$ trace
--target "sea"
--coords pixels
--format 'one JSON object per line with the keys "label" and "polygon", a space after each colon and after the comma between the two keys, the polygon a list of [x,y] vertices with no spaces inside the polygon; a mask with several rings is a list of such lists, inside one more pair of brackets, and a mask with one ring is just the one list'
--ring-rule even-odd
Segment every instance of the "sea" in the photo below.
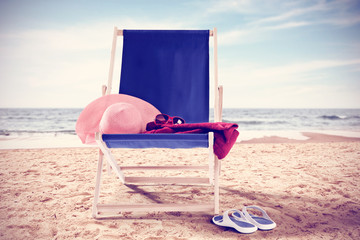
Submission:
{"label": "sea", "polygon": [[[240,135],[238,141],[248,140],[248,139],[270,135],[299,139],[306,139],[299,133],[304,132],[315,132],[326,133],[344,136],[356,137],[360,137],[360,109],[272,109],[268,108],[264,109],[242,108],[225,108],[223,111],[223,122],[238,123]],[[75,128],[76,122],[82,110],[77,108],[0,108],[0,149],[13,148],[52,147],[81,146],[82,144],[76,135]],[[213,110],[210,113],[210,121],[213,121]]]}

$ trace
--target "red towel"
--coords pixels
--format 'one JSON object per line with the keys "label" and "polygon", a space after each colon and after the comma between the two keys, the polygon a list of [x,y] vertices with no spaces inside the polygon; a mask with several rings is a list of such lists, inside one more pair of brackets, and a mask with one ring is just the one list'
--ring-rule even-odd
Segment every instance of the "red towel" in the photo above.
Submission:
{"label": "red towel", "polygon": [[214,132],[214,152],[216,156],[220,159],[225,158],[230,151],[236,140],[239,134],[238,130],[237,132],[238,125],[233,123],[215,122],[217,123],[200,123],[180,124],[174,125],[172,124],[156,125],[150,122],[147,126],[147,131],[143,133],[176,133],[180,134],[189,133],[205,133]]}

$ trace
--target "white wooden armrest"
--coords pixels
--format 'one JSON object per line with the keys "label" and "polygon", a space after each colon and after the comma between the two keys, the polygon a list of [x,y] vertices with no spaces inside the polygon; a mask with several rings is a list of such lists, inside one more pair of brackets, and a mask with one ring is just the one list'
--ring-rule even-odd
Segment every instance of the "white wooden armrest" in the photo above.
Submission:
{"label": "white wooden armrest", "polygon": [[105,95],[107,90],[107,86],[106,85],[102,85],[102,96],[104,96]]}

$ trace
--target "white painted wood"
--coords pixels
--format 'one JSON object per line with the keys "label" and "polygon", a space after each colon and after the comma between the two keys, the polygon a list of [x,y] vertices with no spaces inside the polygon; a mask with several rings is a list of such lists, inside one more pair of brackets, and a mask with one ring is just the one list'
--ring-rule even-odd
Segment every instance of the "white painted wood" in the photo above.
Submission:
{"label": "white painted wood", "polygon": [[219,111],[218,109],[218,121],[221,122],[222,122],[222,118],[223,106],[223,87],[221,84],[218,88],[218,92],[219,96],[218,103],[219,106],[218,107]]}
{"label": "white painted wood", "polygon": [[107,90],[107,86],[105,85],[103,85],[102,88],[102,96],[105,96]]}
{"label": "white painted wood", "polygon": [[217,39],[217,30],[215,27],[213,30],[213,38],[214,50],[213,48],[214,54],[214,95],[215,99],[214,106],[214,120],[215,122],[219,122],[219,101],[218,82],[218,58]]}
{"label": "white painted wood", "polygon": [[[117,36],[123,36],[123,30],[117,30]],[[209,32],[209,36],[213,36],[213,30],[210,30]]]}
{"label": "white painted wood", "polygon": [[106,145],[104,141],[103,143],[102,137],[100,133],[96,133],[95,135],[95,139],[99,146],[102,152],[105,156],[108,163],[111,167],[115,173],[119,178],[122,183],[125,183],[125,177],[123,173],[117,163],[115,159]]}
{"label": "white painted wood", "polygon": [[211,132],[208,134],[209,142],[209,149],[208,147],[209,153],[208,159],[209,161],[208,165],[208,169],[210,184],[213,185],[214,185],[214,172],[215,174],[214,167],[214,158],[215,156],[213,147],[214,143],[214,134],[215,133]]}
{"label": "white painted wood", "polygon": [[208,166],[180,166],[175,165],[177,166],[123,166],[120,168],[124,171],[129,170],[139,170],[143,171],[150,170],[204,170],[202,171],[208,170]]}
{"label": "white painted wood", "polygon": [[106,95],[111,94],[112,87],[112,83],[114,68],[115,57],[116,51],[116,47],[118,31],[117,27],[114,27],[114,31],[112,45],[111,55],[110,64],[108,79],[107,90]]}
{"label": "white painted wood", "polygon": [[93,206],[93,212],[92,214],[94,218],[97,216],[97,207],[99,199],[100,190],[101,180],[102,171],[103,161],[103,156],[104,156],[101,150],[99,150],[99,157],[97,171],[95,183],[95,190]]}
{"label": "white painted wood", "polygon": [[205,184],[209,184],[209,178],[189,177],[125,177],[125,183],[127,184],[132,183],[136,183],[157,184],[183,184],[192,185]]}
{"label": "white painted wood", "polygon": [[220,202],[220,194],[219,181],[220,163],[220,162],[217,156],[215,156],[214,159],[215,163],[214,164],[214,172],[215,170],[214,177],[214,214],[219,214]]}
{"label": "white painted wood", "polygon": [[98,212],[101,213],[109,213],[132,212],[141,212],[158,211],[163,212],[180,211],[203,212],[215,211],[214,210],[214,206],[213,204],[205,203],[201,203],[197,204],[142,204],[135,205],[118,204],[114,204],[110,205],[110,204],[105,205],[101,204],[97,205]]}
{"label": "white painted wood", "polygon": [[[213,31],[214,53],[214,79],[215,95],[214,118],[215,122],[221,122],[222,120],[223,95],[223,86],[219,86],[218,83],[218,59],[217,36],[217,30],[215,27]],[[214,174],[214,214],[219,214],[220,208],[220,190],[219,183],[220,179],[219,179],[221,164],[217,156],[215,155],[213,156],[214,164],[214,170],[213,168]]]}

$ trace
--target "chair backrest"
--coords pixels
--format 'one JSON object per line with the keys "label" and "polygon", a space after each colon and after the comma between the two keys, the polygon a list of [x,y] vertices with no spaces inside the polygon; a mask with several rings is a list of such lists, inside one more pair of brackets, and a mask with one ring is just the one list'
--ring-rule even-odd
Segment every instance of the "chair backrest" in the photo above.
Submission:
{"label": "chair backrest", "polygon": [[131,95],[143,99],[158,108],[160,112],[173,116],[180,116],[188,123],[205,122],[209,122],[209,30],[123,30],[124,41],[123,46],[121,76],[119,93]]}

